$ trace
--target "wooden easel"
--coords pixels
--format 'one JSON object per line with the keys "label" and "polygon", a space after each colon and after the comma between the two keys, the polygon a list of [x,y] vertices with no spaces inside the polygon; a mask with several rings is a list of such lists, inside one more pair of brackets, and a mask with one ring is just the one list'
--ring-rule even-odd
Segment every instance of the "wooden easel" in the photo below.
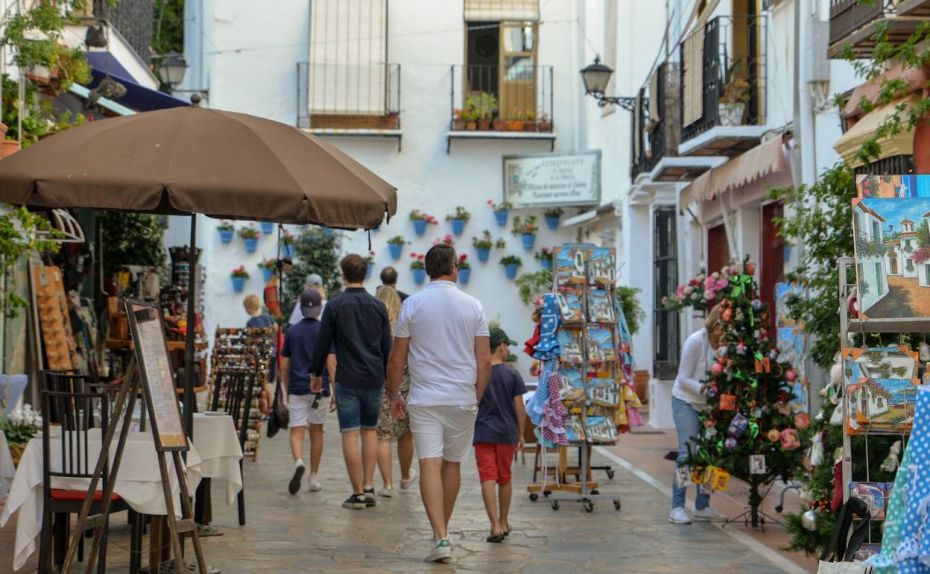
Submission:
{"label": "wooden easel", "polygon": [[[167,513],[166,517],[174,558],[174,571],[179,574],[188,570],[183,559],[182,535],[190,535],[196,557],[199,574],[208,574],[194,519],[190,496],[181,455],[189,450],[186,436],[176,431],[183,428],[175,394],[175,386],[168,359],[160,313],[153,304],[127,301],[126,306],[135,347],[135,351],[117,395],[112,418],[115,422],[108,428],[102,444],[100,454],[78,518],[76,536],[72,537],[61,572],[67,572],[75,555],[80,537],[84,531],[93,529],[95,534],[85,572],[92,572],[99,542],[108,512],[126,441],[130,430],[136,398],[141,388],[150,421],[159,467]],[[96,488],[103,475],[103,470],[118,426],[120,430],[112,467],[109,473],[100,514],[89,516]],[[165,456],[169,452],[180,489],[181,519],[176,518],[174,499],[171,492],[170,477]],[[173,397],[169,403],[165,405],[165,396]]]}

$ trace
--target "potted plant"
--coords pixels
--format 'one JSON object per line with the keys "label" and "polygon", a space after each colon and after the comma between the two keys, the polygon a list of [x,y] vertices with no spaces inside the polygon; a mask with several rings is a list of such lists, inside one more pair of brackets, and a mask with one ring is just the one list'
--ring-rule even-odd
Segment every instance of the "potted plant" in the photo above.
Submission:
{"label": "potted plant", "polygon": [[472,215],[462,206],[456,206],[455,212],[446,216],[446,220],[451,222],[453,233],[457,236],[461,236],[464,230],[466,224]]}
{"label": "potted plant", "polygon": [[234,292],[239,293],[244,292],[245,285],[250,276],[246,270],[244,265],[241,265],[233,269],[230,275]]}
{"label": "potted plant", "polygon": [[275,222],[267,221],[260,222],[260,226],[262,234],[266,235],[270,235],[274,232],[274,228]]}
{"label": "potted plant", "polygon": [[512,280],[516,278],[518,270],[522,264],[522,260],[518,256],[512,255],[507,255],[500,260],[500,264],[504,267],[506,277]]}
{"label": "potted plant", "polygon": [[414,228],[416,235],[421,236],[425,233],[428,225],[437,223],[436,219],[432,216],[423,212],[418,209],[415,209],[410,212],[409,218],[413,223]]}
{"label": "potted plant", "polygon": [[466,131],[473,131],[477,130],[477,112],[465,110],[462,114]]}
{"label": "potted plant", "polygon": [[547,270],[552,270],[553,264],[553,257],[554,253],[553,250],[547,247],[542,247],[541,250],[535,253],[535,258],[540,262],[542,267]]}
{"label": "potted plant", "polygon": [[414,280],[417,285],[422,285],[425,281],[426,276],[425,265],[425,255],[423,254],[411,253],[410,257],[412,260],[410,266]]}
{"label": "potted plant", "polygon": [[521,237],[523,248],[529,251],[533,249],[538,228],[536,224],[537,219],[536,216],[529,216],[524,220],[517,216],[514,220],[512,233]]}
{"label": "potted plant", "polygon": [[463,117],[463,109],[453,109],[452,131],[463,131],[465,128],[465,121]]}
{"label": "potted plant", "polygon": [[736,75],[740,66],[740,61],[735,61],[727,70],[721,94],[718,101],[718,113],[721,126],[733,126],[742,125],[744,120],[746,105],[751,100],[751,85],[744,79]]}
{"label": "potted plant", "polygon": [[294,259],[296,255],[295,242],[295,236],[286,230],[284,230],[281,237],[281,249],[282,257],[286,259]]}
{"label": "potted plant", "polygon": [[221,221],[217,227],[222,243],[227,244],[231,243],[233,239],[235,232],[235,228],[233,223],[229,221]]}
{"label": "potted plant", "polygon": [[507,225],[509,211],[512,207],[511,203],[507,201],[504,201],[500,203],[496,203],[492,200],[488,200],[487,203],[491,208],[498,226],[503,227]]}
{"label": "potted plant", "polygon": [[30,439],[41,431],[42,423],[42,416],[27,403],[15,409],[10,415],[0,417],[0,429],[5,435],[13,461],[14,465],[18,465],[24,450]]}
{"label": "potted plant", "polygon": [[564,213],[564,210],[560,207],[545,208],[544,215],[547,226],[550,230],[556,230],[559,226],[561,217]]}
{"label": "potted plant", "polygon": [[254,253],[257,248],[257,242],[260,232],[252,226],[251,225],[243,227],[238,230],[238,234],[244,241],[246,253]]}
{"label": "potted plant", "polygon": [[459,282],[464,285],[468,284],[470,279],[471,269],[470,263],[468,260],[468,254],[461,254],[458,259],[458,265],[459,275],[458,273]]}
{"label": "potted plant", "polygon": [[536,116],[535,112],[531,111],[527,111],[525,115],[525,120],[523,125],[524,131],[529,132],[537,132]]}
{"label": "potted plant", "polygon": [[[488,262],[490,251],[496,244],[488,230],[484,230],[481,237],[473,237],[472,244],[475,249],[480,262]],[[503,244],[503,240],[499,238],[498,243]]]}
{"label": "potted plant", "polygon": [[275,270],[278,262],[274,259],[264,259],[257,265],[261,270],[263,275],[263,279],[266,283],[270,281],[274,278]]}
{"label": "potted plant", "polygon": [[367,264],[366,275],[366,280],[371,278],[375,262],[375,255],[376,255],[374,251],[370,251],[368,256],[365,259]]}
{"label": "potted plant", "polygon": [[477,126],[480,131],[489,131],[491,127],[491,121],[497,109],[497,101],[495,95],[485,92],[478,92],[474,95],[475,101],[474,110],[477,116]]}
{"label": "potted plant", "polygon": [[504,119],[497,114],[492,121],[492,129],[495,131],[505,131],[506,123]]}
{"label": "potted plant", "polygon": [[400,235],[398,235],[389,239],[387,242],[390,256],[395,261],[400,259],[404,245],[407,243],[404,237]]}
{"label": "potted plant", "polygon": [[446,234],[443,238],[439,238],[435,239],[432,243],[433,246],[440,245],[442,244],[454,247],[454,237],[450,234]]}
{"label": "potted plant", "polygon": [[547,133],[552,132],[553,124],[552,125],[551,115],[544,113],[539,115],[539,118],[537,122],[537,128],[539,132]]}
{"label": "potted plant", "polygon": [[507,131],[524,131],[524,114],[521,109],[514,108],[505,122],[505,127]]}

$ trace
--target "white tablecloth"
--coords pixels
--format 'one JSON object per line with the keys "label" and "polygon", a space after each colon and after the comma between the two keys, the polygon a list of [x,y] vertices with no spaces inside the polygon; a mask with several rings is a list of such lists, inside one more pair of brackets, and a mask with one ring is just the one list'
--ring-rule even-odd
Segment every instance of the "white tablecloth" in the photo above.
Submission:
{"label": "white tablecloth", "polygon": [[225,480],[227,485],[227,504],[232,504],[243,487],[243,482],[239,463],[243,456],[232,417],[228,415],[194,414],[193,421],[193,441],[196,446],[201,459],[200,471],[202,478],[219,478]]}
{"label": "white tablecloth", "polygon": [[[16,570],[21,569],[35,549],[35,541],[41,530],[43,506],[43,475],[42,442],[40,437],[35,437],[28,443],[12,483],[8,499],[0,517],[0,527],[4,526],[12,515],[18,511],[17,527],[13,565]],[[163,515],[167,512],[153,438],[149,433],[133,433],[128,436],[114,490],[119,495],[135,510],[141,513],[153,515]],[[192,445],[187,455],[187,471],[188,487],[192,493],[201,480],[201,459],[196,448]],[[90,479],[55,479],[53,487],[74,490],[87,490]],[[177,497],[180,491],[171,461],[171,455],[166,453],[171,489],[176,498],[175,505],[176,514],[180,514],[180,503]],[[50,461],[54,468],[60,466],[60,438],[52,438],[50,442],[52,451]],[[90,459],[94,465],[101,446],[99,435],[90,441]],[[111,464],[116,448],[115,440],[111,447]]]}
{"label": "white tablecloth", "polygon": [[10,488],[15,472],[15,467],[4,432],[0,431],[0,501],[5,499]]}

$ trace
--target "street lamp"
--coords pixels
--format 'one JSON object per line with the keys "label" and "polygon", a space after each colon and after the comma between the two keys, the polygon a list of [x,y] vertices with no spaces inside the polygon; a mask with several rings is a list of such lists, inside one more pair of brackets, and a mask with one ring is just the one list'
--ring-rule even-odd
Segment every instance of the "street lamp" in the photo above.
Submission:
{"label": "street lamp", "polygon": [[187,69],[188,65],[182,54],[175,52],[169,52],[158,57],[159,63],[158,67],[159,77],[162,82],[170,87],[174,87],[182,82]]}
{"label": "street lamp", "polygon": [[636,98],[629,97],[609,96],[605,95],[606,89],[613,71],[609,66],[602,64],[598,56],[596,56],[594,62],[581,70],[580,71],[585,89],[585,94],[593,97],[597,100],[598,106],[603,107],[610,105],[616,105],[628,111],[634,111],[636,103]]}

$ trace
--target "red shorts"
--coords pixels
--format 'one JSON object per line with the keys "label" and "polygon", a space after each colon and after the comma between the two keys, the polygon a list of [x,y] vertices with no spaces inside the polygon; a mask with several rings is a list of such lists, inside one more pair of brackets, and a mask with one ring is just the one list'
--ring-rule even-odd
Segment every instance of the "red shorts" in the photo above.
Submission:
{"label": "red shorts", "polygon": [[509,484],[512,478],[511,467],[517,445],[486,443],[475,444],[475,452],[480,481],[495,481],[500,485]]}

